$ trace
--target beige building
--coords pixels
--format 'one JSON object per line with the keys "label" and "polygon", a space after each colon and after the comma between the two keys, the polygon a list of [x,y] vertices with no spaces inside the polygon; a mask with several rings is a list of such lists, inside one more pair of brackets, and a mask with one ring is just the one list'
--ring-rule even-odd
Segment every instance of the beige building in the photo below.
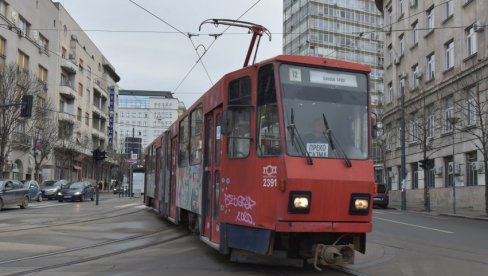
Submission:
{"label": "beige building", "polygon": [[[485,94],[488,88],[485,78],[488,74],[487,31],[484,26],[488,19],[488,2],[476,0],[427,0],[423,1],[411,0],[392,0],[388,1],[376,0],[377,7],[384,15],[385,28],[384,77],[385,95],[384,99],[385,113],[382,119],[383,131],[382,140],[386,151],[385,158],[385,181],[390,184],[392,201],[401,202],[402,179],[401,174],[402,130],[402,118],[405,122],[404,133],[405,163],[406,175],[404,184],[407,205],[424,205],[424,188],[428,185],[430,192],[431,208],[470,208],[485,210],[483,154],[480,150],[480,118],[486,118],[486,111],[477,109],[486,103]],[[405,107],[403,117],[401,107],[402,95]],[[426,163],[424,171],[421,161]]]}
{"label": "beige building", "polygon": [[[17,63],[37,76],[39,80],[45,84],[47,99],[53,104],[52,121],[58,125],[58,140],[48,160],[42,165],[41,176],[43,180],[52,179],[62,179],[78,180],[95,178],[91,151],[98,147],[105,150],[117,149],[119,140],[116,121],[118,113],[118,88],[117,83],[120,79],[114,68],[76,22],[61,5],[50,0],[26,1],[8,1],[0,0],[0,23],[6,27],[0,28],[1,56],[5,63]],[[25,179],[36,178],[33,174],[33,154],[42,149],[36,147],[26,131],[30,123],[29,119],[22,121],[12,137],[8,162],[4,177],[12,177],[20,180]],[[103,166],[102,179],[108,180],[111,161],[108,157]]]}

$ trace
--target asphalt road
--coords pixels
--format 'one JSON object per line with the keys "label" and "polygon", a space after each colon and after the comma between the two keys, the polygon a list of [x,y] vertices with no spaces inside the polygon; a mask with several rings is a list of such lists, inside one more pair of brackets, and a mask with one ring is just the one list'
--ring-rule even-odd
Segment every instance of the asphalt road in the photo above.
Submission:
{"label": "asphalt road", "polygon": [[50,201],[31,204],[28,209],[13,208],[0,212],[0,275],[176,275],[180,276],[193,275],[401,275],[488,275],[488,222],[391,210],[374,210],[374,231],[368,235],[367,255],[356,254],[356,265],[348,266],[349,272],[331,269],[318,272],[311,267],[295,268],[231,263],[229,259],[206,245],[184,228],[162,220],[150,209],[144,206],[141,198],[121,198],[103,193],[98,207],[92,202],[79,203]]}
{"label": "asphalt road", "polygon": [[357,263],[351,268],[370,275],[488,275],[488,221],[484,221],[444,216],[430,215],[425,213],[405,212],[394,210],[374,210],[373,232],[368,235],[367,255],[357,259]]}

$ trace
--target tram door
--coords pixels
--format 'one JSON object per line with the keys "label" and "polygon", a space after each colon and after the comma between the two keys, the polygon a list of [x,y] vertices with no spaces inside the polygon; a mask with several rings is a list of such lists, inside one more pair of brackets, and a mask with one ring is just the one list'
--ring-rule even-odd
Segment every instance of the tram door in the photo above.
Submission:
{"label": "tram door", "polygon": [[170,157],[171,155],[170,166],[170,179],[169,184],[170,182],[169,197],[169,218],[174,219],[172,220],[177,221],[177,219],[176,214],[177,216],[176,207],[176,158],[178,155],[178,137],[175,137],[171,139],[171,152]]}
{"label": "tram door", "polygon": [[204,208],[203,212],[204,218],[202,227],[204,236],[214,243],[220,243],[220,235],[219,226],[220,228],[219,215],[220,208],[219,199],[220,173],[221,133],[221,108],[217,108],[211,112],[206,114],[205,119],[205,148],[204,169],[203,196]]}

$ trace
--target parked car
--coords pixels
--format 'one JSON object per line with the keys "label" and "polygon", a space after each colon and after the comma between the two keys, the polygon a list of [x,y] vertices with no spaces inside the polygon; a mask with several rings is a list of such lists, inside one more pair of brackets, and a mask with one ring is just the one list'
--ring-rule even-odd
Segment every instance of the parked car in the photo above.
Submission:
{"label": "parked car", "polygon": [[373,206],[377,206],[382,208],[385,209],[388,207],[389,202],[388,189],[387,185],[375,183],[375,187],[374,189],[375,193],[373,197]]}
{"label": "parked car", "polygon": [[0,180],[0,210],[7,206],[15,206],[15,205],[19,206],[23,209],[27,208],[29,203],[29,189],[24,187],[24,186],[20,181],[7,179],[2,179],[4,180]]}
{"label": "parked car", "polygon": [[42,200],[42,190],[39,185],[37,181],[33,180],[27,180],[23,182],[25,188],[27,188],[30,190],[30,194],[29,197],[31,202],[34,201],[41,202]]}
{"label": "parked car", "polygon": [[52,199],[56,199],[58,193],[62,186],[68,183],[68,181],[66,180],[46,180],[48,181],[44,181],[41,185],[42,192],[42,196],[43,198]]}
{"label": "parked car", "polygon": [[63,186],[59,192],[58,191],[57,197],[59,202],[63,202],[65,200],[69,200],[73,201],[78,200],[81,202],[89,198],[93,201],[95,193],[95,189],[89,182],[81,181],[73,181]]}

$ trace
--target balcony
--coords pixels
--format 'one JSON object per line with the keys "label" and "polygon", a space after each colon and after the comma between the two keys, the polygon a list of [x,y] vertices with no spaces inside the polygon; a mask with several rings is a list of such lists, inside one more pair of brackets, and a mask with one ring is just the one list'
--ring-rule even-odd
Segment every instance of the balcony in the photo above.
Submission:
{"label": "balcony", "polygon": [[107,136],[107,134],[95,128],[92,128],[92,136],[97,138],[101,140],[106,140]]}
{"label": "balcony", "polygon": [[31,148],[32,146],[32,137],[26,134],[26,133],[19,132],[15,132],[13,133],[12,134],[12,147],[18,149],[27,150]]}
{"label": "balcony", "polygon": [[75,99],[76,97],[76,92],[73,87],[72,88],[70,84],[62,83],[61,84],[59,88],[59,92],[60,94],[68,99]]}
{"label": "balcony", "polygon": [[59,113],[58,120],[61,122],[65,122],[70,124],[74,124],[76,122],[76,118],[75,115],[67,113]]}
{"label": "balcony", "polygon": [[61,67],[66,73],[71,74],[76,74],[77,70],[78,70],[78,66],[74,63],[74,61],[67,59],[61,58],[60,61],[60,65]]}
{"label": "balcony", "polygon": [[107,98],[107,91],[103,87],[107,86],[106,85],[105,81],[99,80],[101,79],[95,78],[93,84],[94,89],[98,92],[105,98]]}

